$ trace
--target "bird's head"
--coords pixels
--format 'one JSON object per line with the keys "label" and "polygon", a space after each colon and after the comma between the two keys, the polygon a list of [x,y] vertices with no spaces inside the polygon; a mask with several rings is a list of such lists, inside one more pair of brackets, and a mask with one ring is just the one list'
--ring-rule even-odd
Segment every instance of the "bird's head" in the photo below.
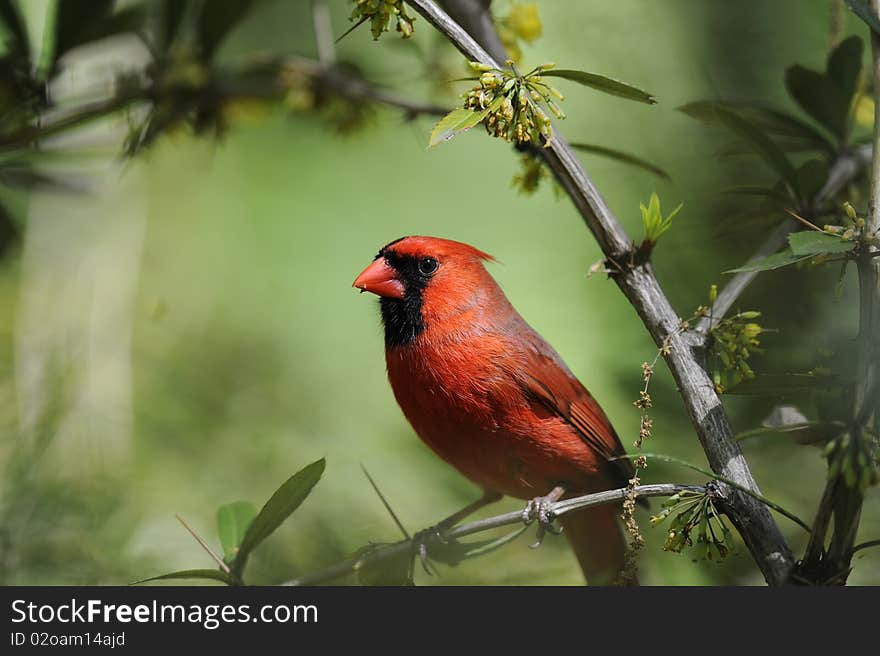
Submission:
{"label": "bird's head", "polygon": [[392,242],[381,249],[371,264],[354,280],[353,287],[380,296],[383,321],[386,328],[386,345],[397,346],[413,342],[428,324],[436,323],[461,312],[473,304],[487,287],[494,287],[494,282],[484,268],[483,261],[495,258],[467,244],[441,238],[420,236],[407,236]]}

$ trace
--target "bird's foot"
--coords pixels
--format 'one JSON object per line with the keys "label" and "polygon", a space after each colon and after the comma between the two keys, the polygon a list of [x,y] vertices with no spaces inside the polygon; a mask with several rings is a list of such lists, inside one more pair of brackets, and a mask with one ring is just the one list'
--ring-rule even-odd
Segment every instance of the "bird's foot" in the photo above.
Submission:
{"label": "bird's foot", "polygon": [[440,542],[444,544],[449,544],[444,534],[455,525],[444,520],[430,527],[421,530],[414,534],[411,542],[413,551],[419,558],[425,572],[429,575],[433,575],[437,574],[435,568],[431,565],[428,553],[428,544],[435,542]]}
{"label": "bird's foot", "polygon": [[534,521],[538,522],[536,542],[529,546],[534,549],[540,547],[547,532],[557,535],[561,534],[563,529],[554,525],[555,515],[552,508],[565,491],[560,488],[555,488],[548,495],[531,499],[527,504],[522,513],[523,522],[528,525]]}

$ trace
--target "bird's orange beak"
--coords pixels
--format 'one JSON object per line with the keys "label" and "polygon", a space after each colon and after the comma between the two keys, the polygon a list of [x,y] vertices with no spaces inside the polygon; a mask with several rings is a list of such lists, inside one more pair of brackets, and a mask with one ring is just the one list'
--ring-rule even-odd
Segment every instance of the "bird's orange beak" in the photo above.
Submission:
{"label": "bird's orange beak", "polygon": [[383,297],[403,299],[405,294],[404,284],[398,279],[396,271],[388,265],[384,258],[380,258],[371,263],[355,280],[352,286],[362,291],[367,291]]}

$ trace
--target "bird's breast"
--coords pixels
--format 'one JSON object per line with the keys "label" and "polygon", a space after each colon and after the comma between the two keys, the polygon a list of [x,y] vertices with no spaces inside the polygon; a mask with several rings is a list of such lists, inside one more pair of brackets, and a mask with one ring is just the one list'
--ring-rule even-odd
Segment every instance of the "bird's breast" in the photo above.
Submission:
{"label": "bird's breast", "polygon": [[592,457],[578,436],[560,419],[535,407],[516,381],[515,372],[518,362],[514,351],[497,336],[472,337],[469,341],[442,341],[431,343],[421,339],[412,345],[386,350],[386,359],[390,383],[402,411],[420,438],[443,459],[480,486],[516,497],[529,498],[546,493],[555,485],[565,483],[573,489],[583,487],[586,470],[594,467]]}

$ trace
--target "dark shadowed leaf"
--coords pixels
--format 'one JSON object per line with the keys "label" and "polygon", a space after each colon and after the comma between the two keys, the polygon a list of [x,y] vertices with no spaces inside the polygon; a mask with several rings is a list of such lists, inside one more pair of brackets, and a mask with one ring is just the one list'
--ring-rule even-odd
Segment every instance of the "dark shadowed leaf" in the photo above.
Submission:
{"label": "dark shadowed leaf", "polygon": [[451,139],[459,133],[474,127],[490,114],[488,109],[481,112],[477,112],[466,109],[455,109],[444,117],[435,125],[430,134],[429,139],[429,147],[432,147]]}
{"label": "dark shadowed leaf", "polygon": [[212,580],[222,582],[228,585],[232,585],[233,583],[229,576],[220,570],[204,569],[192,569],[173,572],[157,576],[147,578],[132,582],[132,585],[161,580],[188,580],[197,579]]}
{"label": "dark shadowed leaf", "polygon": [[55,44],[54,55],[56,59],[71,49],[89,40],[87,35],[106,19],[114,5],[114,0],[94,0],[84,3],[80,0],[58,0],[55,27]]}
{"label": "dark shadowed leaf", "polygon": [[230,31],[239,23],[254,4],[253,0],[225,0],[221,2],[215,2],[205,3],[197,23],[197,31],[202,52],[207,59],[212,57]]}
{"label": "dark shadowed leaf", "polygon": [[82,190],[65,181],[46,174],[36,169],[30,163],[18,161],[8,161],[0,164],[0,184],[10,187],[32,190],[37,189],[47,191],[82,192]]}
{"label": "dark shadowed leaf", "polygon": [[13,0],[0,0],[0,18],[6,31],[11,35],[13,42],[10,47],[10,50],[22,55],[27,56],[29,50],[27,30],[16,4]]}
{"label": "dark shadowed leaf", "polygon": [[785,75],[786,88],[791,96],[803,110],[842,141],[846,138],[846,128],[850,105],[850,98],[846,97],[839,87],[826,75],[795,64],[787,69]]}
{"label": "dark shadowed leaf", "polygon": [[780,252],[751,262],[737,268],[726,271],[723,273],[759,272],[781,268],[811,257],[811,255],[796,255],[788,249]]}
{"label": "dark shadowed leaf", "polygon": [[740,138],[749,143],[789,186],[796,197],[801,197],[799,192],[800,186],[796,170],[786,156],[766,134],[753,124],[736,113],[723,108],[716,108],[719,118],[728,128],[737,133]]}
{"label": "dark shadowed leaf", "polygon": [[796,256],[809,256],[822,254],[841,253],[851,251],[857,244],[853,241],[846,241],[837,236],[812,230],[806,230],[789,234],[788,239],[791,251]]}
{"label": "dark shadowed leaf", "polygon": [[223,549],[224,559],[227,563],[231,562],[236,556],[242,541],[250,524],[257,514],[256,507],[249,501],[238,501],[220,507],[217,512],[217,532]]}
{"label": "dark shadowed leaf", "polygon": [[588,153],[598,155],[639,168],[643,169],[654,174],[664,179],[669,180],[669,176],[664,170],[645,160],[625,152],[618,150],[594,144],[580,143],[570,143],[571,147]]}
{"label": "dark shadowed leaf", "polygon": [[845,0],[854,13],[866,23],[876,34],[880,35],[880,20],[872,10],[866,0]]}
{"label": "dark shadowed leaf", "polygon": [[604,76],[577,70],[559,69],[553,69],[541,72],[541,77],[556,77],[570,80],[606,93],[616,96],[649,104],[653,104],[657,102],[654,96],[642,90],[620,81]]}
{"label": "dark shadowed leaf", "polygon": [[859,78],[862,69],[863,49],[863,42],[859,36],[853,35],[844,40],[829,54],[827,66],[827,75],[838,87],[850,103],[858,88]]}
{"label": "dark shadowed leaf", "polygon": [[785,396],[802,394],[811,390],[822,389],[830,389],[841,383],[840,378],[832,375],[820,375],[809,373],[786,373],[784,374],[759,374],[753,379],[745,380],[726,392],[727,394],[742,395]]}
{"label": "dark shadowed leaf", "polygon": [[21,229],[7,209],[4,205],[0,204],[0,259],[20,240]]}
{"label": "dark shadowed leaf", "polygon": [[777,188],[769,188],[757,186],[743,185],[742,186],[730,187],[722,190],[722,193],[734,195],[758,196],[772,199],[778,203],[783,204],[789,201],[788,197]]}
{"label": "dark shadowed leaf", "polygon": [[795,151],[813,149],[821,149],[833,154],[837,150],[823,134],[812,126],[792,115],[752,102],[717,100],[708,100],[704,101],[695,101],[682,106],[679,109],[693,118],[711,125],[722,125],[716,110],[720,107],[737,113],[770,135],[782,138],[777,142],[781,148]]}
{"label": "dark shadowed leaf", "polygon": [[321,459],[307,466],[292,476],[273,494],[250,524],[240,544],[238,553],[231,566],[234,574],[240,576],[251,552],[279,527],[300,505],[308,496],[314,486],[320,479],[325,468],[325,460]]}
{"label": "dark shadowed leaf", "polygon": [[181,0],[163,0],[157,4],[159,26],[158,44],[161,50],[167,50],[173,43],[180,29],[188,4],[188,3]]}
{"label": "dark shadowed leaf", "polygon": [[430,546],[428,552],[431,559],[453,566],[464,560],[480,556],[494,551],[515,540],[529,528],[526,524],[519,528],[498,538],[468,542],[460,542],[456,540],[450,540],[446,542],[438,542]]}
{"label": "dark shadowed leaf", "polygon": [[362,561],[357,567],[357,573],[359,584],[366,586],[414,586],[413,575],[414,555],[408,551],[403,551],[393,556],[368,559]]}

